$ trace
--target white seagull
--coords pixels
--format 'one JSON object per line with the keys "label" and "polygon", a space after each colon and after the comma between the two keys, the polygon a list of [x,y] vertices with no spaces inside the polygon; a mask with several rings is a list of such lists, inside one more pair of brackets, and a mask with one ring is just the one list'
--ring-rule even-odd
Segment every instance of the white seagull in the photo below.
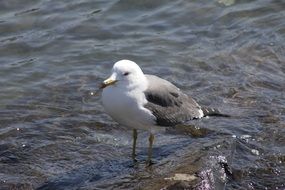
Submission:
{"label": "white seagull", "polygon": [[215,109],[204,109],[194,100],[183,92],[173,84],[156,76],[144,74],[139,66],[135,62],[128,60],[122,60],[115,63],[112,69],[112,73],[110,77],[103,81],[101,88],[103,88],[102,97],[102,102],[106,112],[116,121],[120,124],[132,129],[133,129],[133,138],[132,157],[135,162],[135,154],[137,135],[137,130],[146,130],[150,132],[147,164],[151,165],[152,147],[154,139],[154,132],[158,126],[173,126],[180,123],[210,115],[224,116],[226,115],[221,114]]}

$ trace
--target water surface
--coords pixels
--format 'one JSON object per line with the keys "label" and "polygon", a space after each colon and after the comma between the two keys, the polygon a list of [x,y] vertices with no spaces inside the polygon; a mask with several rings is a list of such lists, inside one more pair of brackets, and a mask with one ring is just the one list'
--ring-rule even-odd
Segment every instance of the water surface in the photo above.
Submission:
{"label": "water surface", "polygon": [[[203,184],[210,184],[212,189],[283,189],[285,178],[285,90],[285,2],[269,0],[251,1],[235,0],[205,1],[168,1],[132,0],[99,1],[83,0],[71,2],[66,0],[56,1],[17,0],[9,1],[0,1],[0,85],[0,189],[155,189],[204,188]],[[198,120],[157,135],[154,150],[154,165],[150,168],[145,168],[144,163],[147,153],[147,133],[143,132],[139,133],[138,152],[138,164],[134,167],[130,159],[132,140],[130,131],[112,120],[104,111],[101,105],[99,96],[90,96],[90,92],[96,89],[99,83],[109,75],[113,63],[121,59],[130,59],[138,63],[145,73],[154,74],[172,82],[188,94],[192,96],[202,105],[217,108],[234,117],[228,118],[206,118]],[[196,175],[196,180],[183,182],[172,178],[176,174]]]}

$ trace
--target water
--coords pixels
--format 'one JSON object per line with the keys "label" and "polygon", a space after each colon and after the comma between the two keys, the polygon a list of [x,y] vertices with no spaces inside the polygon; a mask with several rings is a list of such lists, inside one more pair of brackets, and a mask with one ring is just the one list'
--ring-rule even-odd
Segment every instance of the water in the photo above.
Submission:
{"label": "water", "polygon": [[[0,189],[154,189],[205,188],[207,184],[213,189],[285,189],[285,151],[284,147],[285,119],[285,2],[270,0],[250,1],[235,0],[197,1],[159,1],[141,0],[93,1],[89,0],[71,1],[4,0],[0,2],[0,85]],[[139,136],[138,151],[139,165],[133,166],[130,158],[132,141],[130,131],[119,125],[106,115],[101,105],[99,96],[90,96],[90,92],[95,90],[101,81],[108,76],[113,63],[123,58],[135,61],[142,67],[145,73],[155,74],[172,82],[197,100],[201,105],[218,108],[223,112],[234,115],[230,118],[207,118],[195,121],[186,126],[179,126],[164,133],[156,135],[154,151],[154,165],[150,168],[145,168],[144,163],[147,153],[147,133],[141,132]],[[172,178],[176,175],[190,175],[191,180],[183,181]]]}

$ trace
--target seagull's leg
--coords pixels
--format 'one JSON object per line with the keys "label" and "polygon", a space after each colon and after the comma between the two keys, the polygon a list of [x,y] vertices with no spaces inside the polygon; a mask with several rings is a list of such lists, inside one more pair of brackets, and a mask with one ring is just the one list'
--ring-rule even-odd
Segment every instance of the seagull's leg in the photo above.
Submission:
{"label": "seagull's leg", "polygon": [[152,134],[150,134],[149,139],[149,144],[148,153],[147,166],[149,166],[153,164],[151,160],[152,156],[152,148],[154,139],[154,135]]}
{"label": "seagull's leg", "polygon": [[136,148],[137,134],[137,130],[135,129],[133,129],[133,141],[132,154],[132,158],[135,163],[137,161],[135,157],[136,157],[136,153],[134,152],[136,152]]}

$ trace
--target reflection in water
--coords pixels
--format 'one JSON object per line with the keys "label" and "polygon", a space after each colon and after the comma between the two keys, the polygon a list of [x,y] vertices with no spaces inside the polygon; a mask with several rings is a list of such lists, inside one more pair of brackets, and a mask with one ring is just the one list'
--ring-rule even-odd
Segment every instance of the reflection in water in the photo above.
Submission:
{"label": "reflection in water", "polygon": [[[0,118],[0,189],[168,189],[189,188],[200,189],[206,187],[220,189],[284,189],[285,174],[284,161],[284,146],[285,106],[284,8],[285,4],[281,1],[212,1],[207,3],[198,1],[94,1],[38,1],[29,0],[12,3],[0,1],[0,61],[1,65]],[[138,63],[146,73],[157,75],[172,82],[184,91],[195,98],[201,105],[218,108],[233,117],[227,118],[206,118],[172,128],[158,135],[154,149],[154,166],[146,169],[143,163],[147,150],[145,146],[148,134],[139,132],[138,153],[139,164],[134,167],[130,161],[131,132],[116,123],[106,115],[100,103],[100,96],[91,96],[102,80],[108,76],[113,63],[121,59],[130,59]],[[188,180],[172,180],[176,176],[186,176]]]}

